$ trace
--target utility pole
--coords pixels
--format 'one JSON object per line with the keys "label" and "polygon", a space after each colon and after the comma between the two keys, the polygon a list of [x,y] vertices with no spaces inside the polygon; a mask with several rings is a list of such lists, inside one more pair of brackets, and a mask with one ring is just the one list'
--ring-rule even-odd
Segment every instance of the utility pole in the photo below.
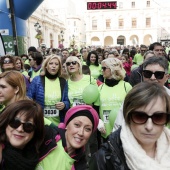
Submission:
{"label": "utility pole", "polygon": [[[8,1],[7,3],[7,8],[8,6],[9,5],[10,15],[12,25],[13,37],[13,42],[14,46],[15,56],[18,56],[18,45],[17,34],[16,27],[15,16],[14,5],[13,0],[6,0]],[[8,3],[9,1],[9,3],[8,5]]]}

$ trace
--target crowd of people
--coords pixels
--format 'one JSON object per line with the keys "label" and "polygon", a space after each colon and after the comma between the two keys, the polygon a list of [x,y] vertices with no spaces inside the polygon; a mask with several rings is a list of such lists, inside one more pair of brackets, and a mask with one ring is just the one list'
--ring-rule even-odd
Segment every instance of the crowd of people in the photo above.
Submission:
{"label": "crowd of people", "polygon": [[[32,46],[28,48],[28,53],[20,56],[11,56],[9,55],[1,56],[0,63],[1,70],[0,79],[0,169],[5,170],[9,170],[13,169],[20,170],[54,170],[58,169],[67,170],[109,170],[113,169],[118,170],[170,170],[169,158],[170,156],[170,132],[168,123],[170,123],[170,81],[169,77],[170,71],[170,48],[163,46],[158,41],[148,46],[142,45],[135,47],[129,46],[100,48],[95,46],[79,48],[52,49],[48,49],[44,46],[37,49]],[[90,94],[86,91],[88,86]]]}

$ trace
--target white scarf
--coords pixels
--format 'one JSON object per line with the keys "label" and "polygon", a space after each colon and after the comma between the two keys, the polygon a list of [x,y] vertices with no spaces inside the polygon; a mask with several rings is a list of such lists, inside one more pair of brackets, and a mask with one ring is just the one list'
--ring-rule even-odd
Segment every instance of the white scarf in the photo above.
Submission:
{"label": "white scarf", "polygon": [[123,120],[122,128],[120,136],[122,143],[123,148],[126,160],[127,166],[128,164],[129,169],[134,170],[170,170],[170,131],[168,128],[164,127],[163,131],[160,137],[157,141],[157,146],[155,155],[155,159],[153,159],[147,155],[146,154],[146,153],[139,143],[137,141],[133,135],[128,125],[127,126]]}

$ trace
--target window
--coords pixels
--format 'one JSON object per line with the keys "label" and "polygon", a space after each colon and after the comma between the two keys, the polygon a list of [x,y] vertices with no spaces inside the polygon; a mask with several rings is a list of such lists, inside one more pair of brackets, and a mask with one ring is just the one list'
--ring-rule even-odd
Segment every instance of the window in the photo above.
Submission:
{"label": "window", "polygon": [[137,24],[136,18],[132,18],[132,28],[136,28]]}
{"label": "window", "polygon": [[111,29],[111,19],[106,19],[106,29]]}
{"label": "window", "polygon": [[76,21],[74,21],[74,26],[76,26]]}
{"label": "window", "polygon": [[119,29],[123,28],[124,24],[124,23],[123,19],[119,19]]}
{"label": "window", "polygon": [[92,20],[92,30],[97,30],[97,20]]}
{"label": "window", "polygon": [[132,2],[131,4],[132,8],[135,8],[135,2]]}
{"label": "window", "polygon": [[151,27],[151,18],[146,18],[146,27]]}
{"label": "window", "polygon": [[123,2],[119,2],[119,9],[123,8]]}
{"label": "window", "polygon": [[146,6],[149,7],[150,7],[150,1],[147,1],[147,2]]}

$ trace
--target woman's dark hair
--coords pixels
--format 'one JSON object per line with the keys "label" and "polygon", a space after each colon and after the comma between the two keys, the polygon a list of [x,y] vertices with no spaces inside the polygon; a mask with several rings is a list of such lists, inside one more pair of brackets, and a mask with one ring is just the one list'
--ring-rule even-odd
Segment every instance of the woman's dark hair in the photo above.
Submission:
{"label": "woman's dark hair", "polygon": [[26,57],[28,60],[28,55],[27,54],[23,54],[19,57],[23,58],[21,57]]}
{"label": "woman's dark hair", "polygon": [[35,60],[37,65],[41,65],[43,61],[43,57],[41,53],[39,52],[34,52],[29,55],[34,59],[32,60]]}
{"label": "woman's dark hair", "polygon": [[88,53],[86,64],[89,66],[91,65],[90,58],[91,54],[94,54],[96,56],[96,60],[94,64],[95,66],[99,66],[98,59],[98,55],[96,51],[92,51]]}
{"label": "woman's dark hair", "polygon": [[85,65],[82,65],[82,73],[86,75],[90,75],[91,74],[89,66]]}
{"label": "woman's dark hair", "polygon": [[35,126],[34,135],[30,142],[34,145],[38,153],[39,148],[43,141],[44,137],[44,123],[43,112],[41,106],[35,102],[31,100],[21,100],[16,102],[15,102],[6,107],[4,111],[0,114],[0,143],[3,143],[7,141],[6,130],[6,129],[9,124],[17,115],[18,114],[24,115],[26,119],[24,120],[27,121],[31,118],[33,118],[33,122]]}

